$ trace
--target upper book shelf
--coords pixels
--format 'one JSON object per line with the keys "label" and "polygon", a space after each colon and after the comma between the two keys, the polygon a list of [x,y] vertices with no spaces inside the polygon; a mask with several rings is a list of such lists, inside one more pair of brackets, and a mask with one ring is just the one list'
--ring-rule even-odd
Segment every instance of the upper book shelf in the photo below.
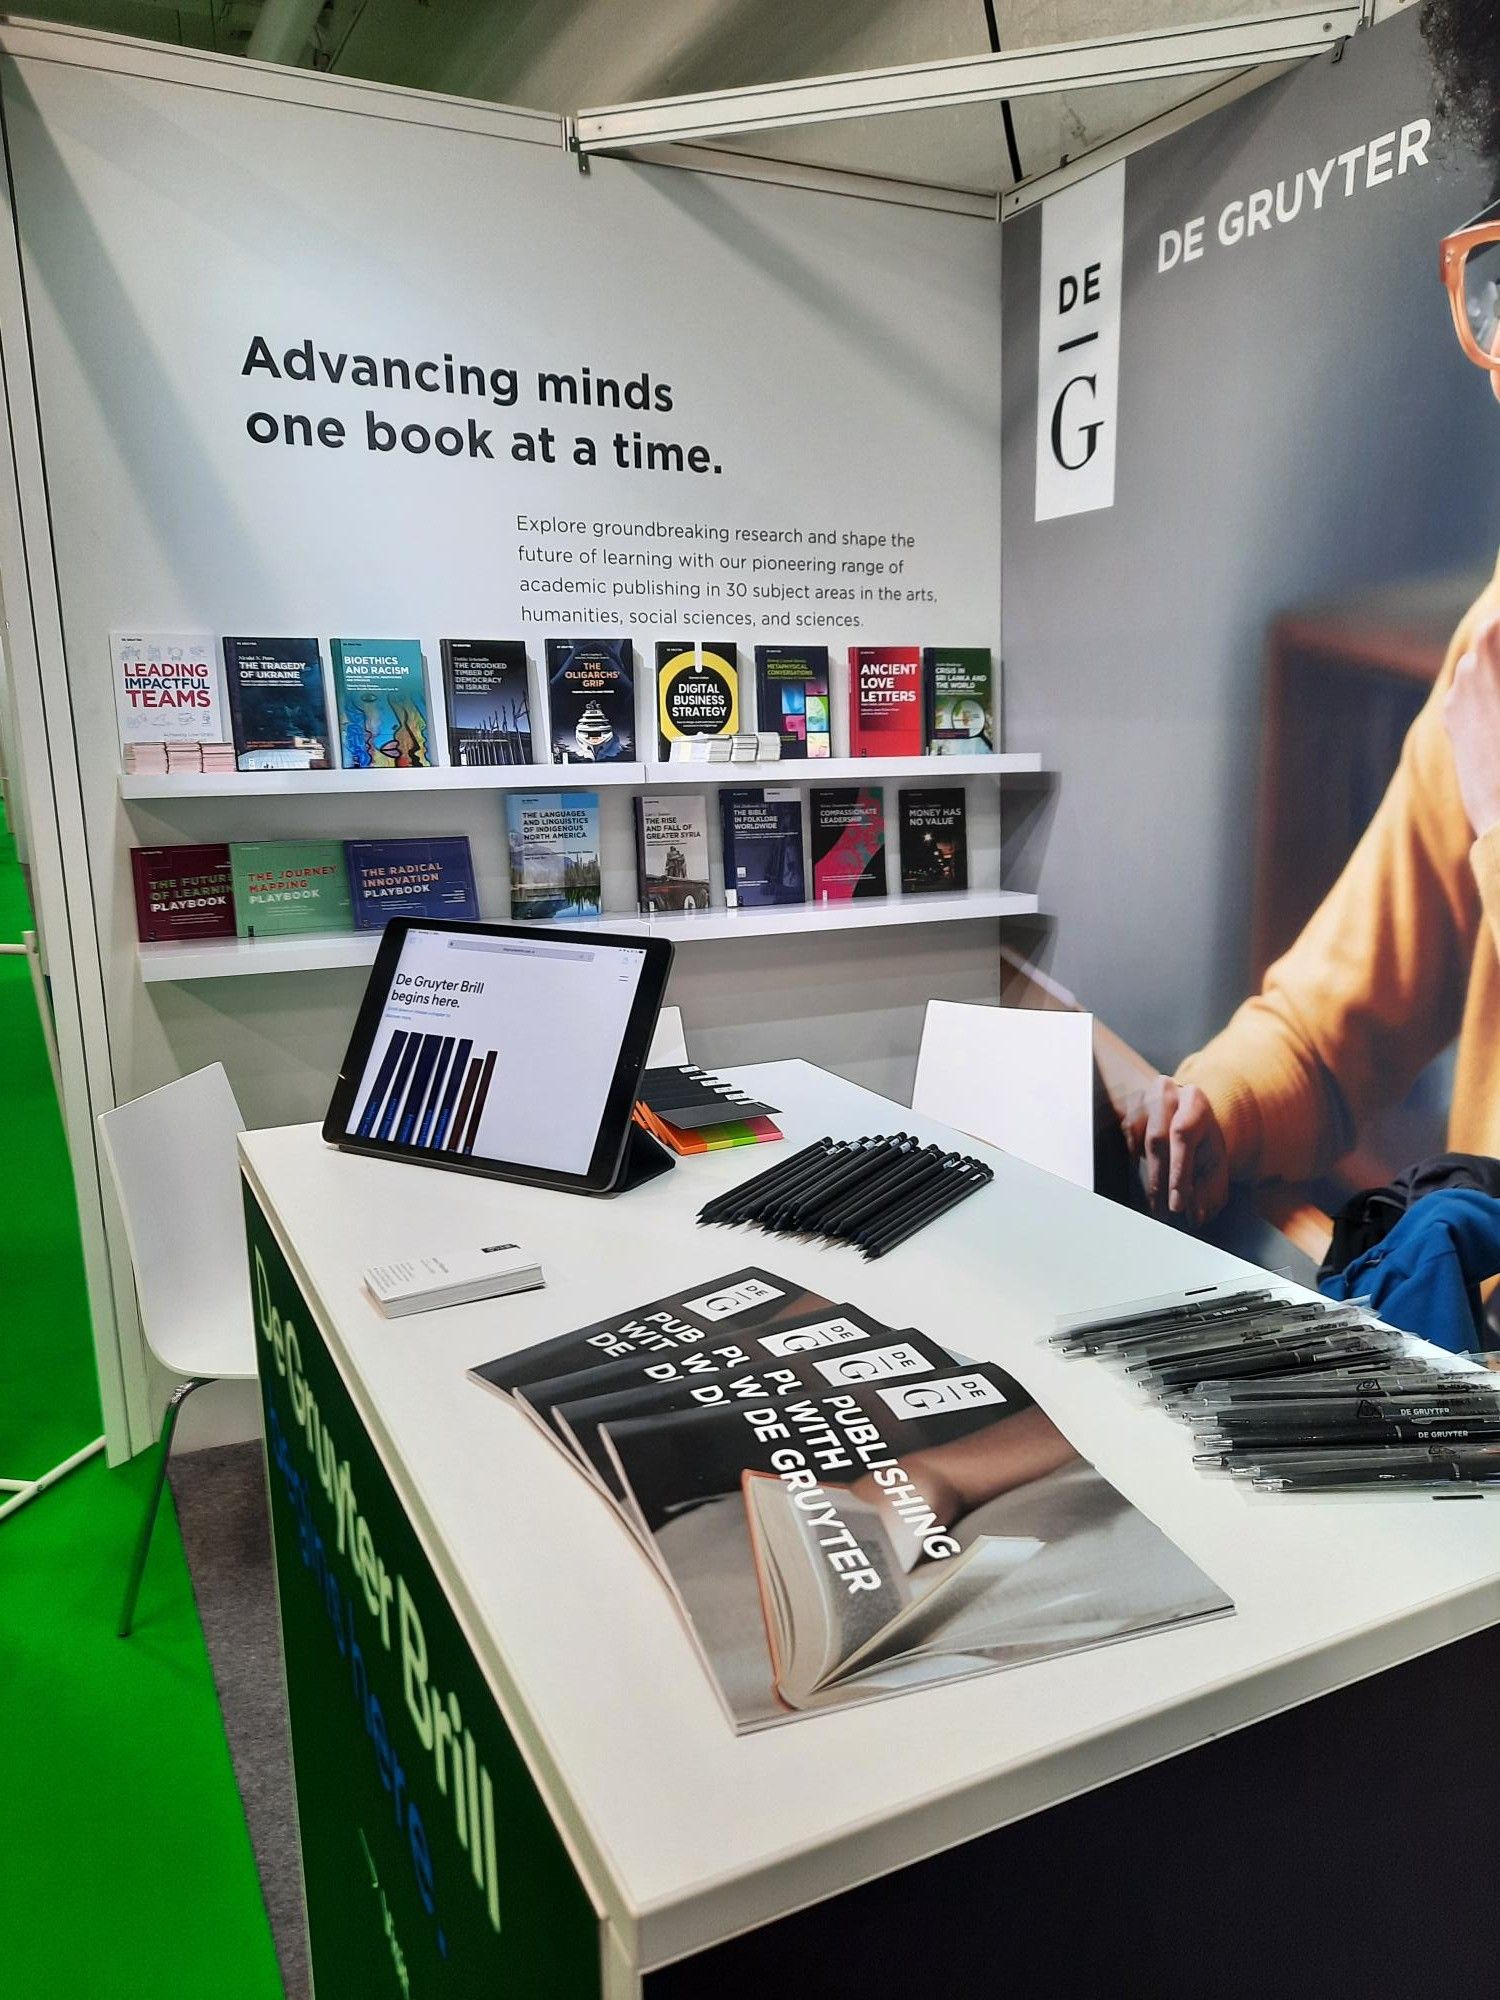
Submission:
{"label": "upper book shelf", "polygon": [[597,790],[605,787],[708,786],[769,783],[837,783],[941,776],[947,780],[1041,772],[1039,752],[986,752],[978,755],[794,759],[733,763],[546,763],[472,767],[446,766],[419,769],[239,771],[209,774],[122,774],[119,793],[126,800],[176,800],[202,797],[239,798],[260,795],[396,794],[425,791],[484,790]]}

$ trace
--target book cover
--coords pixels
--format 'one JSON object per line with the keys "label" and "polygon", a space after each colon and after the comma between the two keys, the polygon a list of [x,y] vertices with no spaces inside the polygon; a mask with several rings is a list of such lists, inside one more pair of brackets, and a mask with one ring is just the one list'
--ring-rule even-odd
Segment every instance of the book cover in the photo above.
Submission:
{"label": "book cover", "polygon": [[805,899],[801,795],[791,788],[726,788],[720,795],[726,907],[733,908],[802,903]]}
{"label": "book cover", "polygon": [[996,748],[992,656],[990,648],[935,648],[924,648],[923,662],[928,711],[927,748],[930,755],[969,756],[991,752]]}
{"label": "book cover", "polygon": [[520,641],[443,639],[440,643],[450,763],[461,768],[529,764],[533,759],[526,646]]}
{"label": "book cover", "polygon": [[139,938],[143,942],[166,942],[190,939],[233,937],[236,933],[228,844],[215,843],[137,848],[130,853]]}
{"label": "book cover", "polygon": [[831,754],[828,651],[826,647],[761,646],[755,649],[758,729],[779,736],[782,759],[827,759]]}
{"label": "book cover", "polygon": [[376,931],[395,917],[428,917],[459,921],[478,921],[479,913],[469,842],[466,836],[350,841],[345,850],[355,928]]}
{"label": "book cover", "polygon": [[739,729],[739,677],[735,642],[681,644],[664,640],[656,645],[659,756],[664,761],[670,760],[672,742],[683,739],[730,736]]}
{"label": "book cover", "polygon": [[829,1351],[812,1388],[795,1378],[776,1392],[698,1408],[608,1417],[598,1426],[626,1510],[674,1595],[736,1732],[1025,1663],[1232,1611],[1228,1596],[1083,1458],[1017,1379],[991,1364],[936,1370],[911,1336],[894,1336],[890,1368],[868,1373],[870,1350]]}
{"label": "book cover", "polygon": [[117,632],[110,637],[114,684],[122,750],[128,752],[137,745],[220,744],[227,740],[213,637],[206,634],[149,634]]}
{"label": "book cover", "polygon": [[230,857],[237,936],[247,938],[350,931],[354,926],[343,842],[334,840],[231,842]]}
{"label": "book cover", "polygon": [[601,880],[598,794],[589,792],[555,792],[508,795],[505,802],[509,857],[511,917],[516,920],[554,921],[596,917],[601,913]]}
{"label": "book cover", "polygon": [[638,1356],[651,1357],[697,1348],[717,1330],[783,1321],[830,1307],[833,1302],[758,1267],[745,1267],[719,1278],[699,1281],[680,1291],[471,1369],[471,1375],[485,1386],[512,1395],[523,1385]]}
{"label": "book cover", "polygon": [[965,793],[960,786],[929,789],[901,789],[899,796],[899,837],[902,892],[908,894],[965,890],[968,885]]}
{"label": "book cover", "polygon": [[921,652],[915,647],[856,647],[850,649],[850,748],[855,757],[897,757],[923,755],[926,722]]}
{"label": "book cover", "polygon": [[887,891],[885,818],[882,793],[877,787],[815,787],[811,794],[811,841],[814,902],[833,902],[886,895]]}
{"label": "book cover", "polygon": [[710,907],[707,806],[704,795],[691,793],[639,794],[634,799],[639,902],[642,912],[699,911]]}
{"label": "book cover", "polygon": [[429,768],[432,762],[429,713],[424,662],[420,643],[415,640],[333,638],[331,648],[340,729],[341,761],[343,769]]}
{"label": "book cover", "polygon": [[327,707],[319,642],[314,638],[225,638],[223,642],[227,686],[237,764],[240,770],[332,769]]}
{"label": "book cover", "polygon": [[546,645],[551,756],[556,763],[632,762],[636,755],[636,710],[632,643],[628,639],[548,639]]}

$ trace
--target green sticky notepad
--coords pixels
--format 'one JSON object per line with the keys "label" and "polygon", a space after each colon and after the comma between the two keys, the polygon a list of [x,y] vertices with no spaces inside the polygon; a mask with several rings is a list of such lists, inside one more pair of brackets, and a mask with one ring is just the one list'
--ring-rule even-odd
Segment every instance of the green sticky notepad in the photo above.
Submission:
{"label": "green sticky notepad", "polygon": [[343,842],[334,840],[231,842],[230,857],[237,936],[244,938],[350,931],[354,924]]}

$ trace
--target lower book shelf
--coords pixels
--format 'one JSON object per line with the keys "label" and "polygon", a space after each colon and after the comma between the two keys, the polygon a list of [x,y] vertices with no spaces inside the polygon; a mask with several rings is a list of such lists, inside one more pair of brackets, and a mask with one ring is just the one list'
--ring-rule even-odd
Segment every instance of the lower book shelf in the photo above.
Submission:
{"label": "lower book shelf", "polygon": [[[1037,914],[1037,896],[1013,891],[967,891],[863,899],[837,904],[808,903],[738,910],[720,909],[652,915],[622,913],[572,922],[567,928],[666,937],[677,943],[822,932],[836,933],[890,925],[1003,919]],[[152,983],[362,967],[374,962],[380,932],[356,932],[253,939],[216,939],[199,942],[141,944],[138,959],[143,982]]]}

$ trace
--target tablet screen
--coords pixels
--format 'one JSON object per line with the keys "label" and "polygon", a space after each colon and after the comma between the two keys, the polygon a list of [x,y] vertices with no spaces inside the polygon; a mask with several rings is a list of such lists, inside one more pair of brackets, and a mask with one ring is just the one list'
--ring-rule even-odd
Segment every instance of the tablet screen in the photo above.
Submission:
{"label": "tablet screen", "polygon": [[415,927],[409,928],[391,976],[347,1115],[351,1139],[425,1151],[455,1163],[499,1162],[544,1172],[587,1173],[647,957],[645,950],[627,945]]}

